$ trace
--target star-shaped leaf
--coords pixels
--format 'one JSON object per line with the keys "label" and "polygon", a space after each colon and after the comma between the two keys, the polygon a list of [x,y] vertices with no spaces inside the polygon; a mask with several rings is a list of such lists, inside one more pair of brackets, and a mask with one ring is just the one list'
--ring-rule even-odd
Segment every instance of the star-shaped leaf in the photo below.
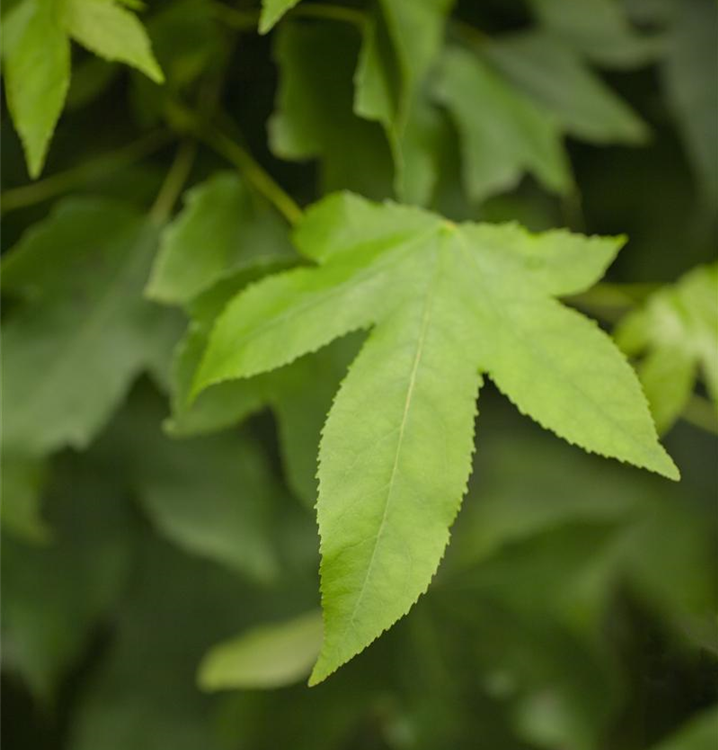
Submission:
{"label": "star-shaped leaf", "polygon": [[528,417],[582,448],[675,478],[679,473],[659,442],[637,377],[608,336],[593,323],[554,298],[584,290],[600,278],[622,244],[623,238],[589,238],[558,230],[534,236],[516,225],[454,224],[423,210],[390,204],[378,205],[348,193],[327,197],[308,212],[294,239],[299,249],[318,264],[271,276],[247,288],[231,301],[217,321],[195,382],[194,393],[212,384],[273,370],[354,330],[374,327],[337,393],[325,425],[319,453],[318,521],[321,535],[324,644],[310,681],[316,684],[354,656],[403,616],[428,587],[444,551],[470,473],[476,398],[485,373]]}

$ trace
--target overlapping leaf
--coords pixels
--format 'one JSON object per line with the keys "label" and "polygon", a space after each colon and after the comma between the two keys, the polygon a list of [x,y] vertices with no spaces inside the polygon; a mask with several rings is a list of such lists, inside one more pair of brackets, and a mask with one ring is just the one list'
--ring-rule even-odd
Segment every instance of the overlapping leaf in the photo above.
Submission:
{"label": "overlapping leaf", "polygon": [[586,449],[677,478],[677,469],[660,446],[636,377],[609,338],[592,323],[552,298],[584,289],[599,279],[623,241],[619,239],[584,238],[559,231],[534,236],[513,225],[455,225],[419,209],[370,203],[348,193],[331,196],[312,209],[296,235],[297,246],[319,267],[293,270],[252,285],[229,304],[216,323],[193,392],[231,379],[249,377],[283,366],[353,330],[376,326],[337,393],[320,445],[318,514],[321,537],[325,641],[311,681],[321,681],[404,615],[428,585],[439,563],[470,472],[476,397],[485,372],[522,411],[562,437]]}
{"label": "overlapping leaf", "polygon": [[152,53],[150,43],[143,26],[135,15],[113,0],[22,0],[4,19],[3,42],[4,76],[9,109],[23,143],[30,176],[37,177],[42,169],[50,139],[64,104],[70,81],[70,38],[94,53],[108,60],[123,62],[136,68],[156,82],[163,81],[163,75]]}
{"label": "overlapping leaf", "polygon": [[663,288],[650,297],[644,307],[628,315],[616,331],[616,339],[625,352],[632,356],[645,355],[639,365],[638,371],[657,426],[660,432],[668,430],[686,406],[700,373],[718,413],[718,264],[693,269],[674,285]]}
{"label": "overlapping leaf", "polygon": [[280,73],[280,81],[274,113],[268,124],[269,140],[272,151],[281,158],[299,161],[320,158],[322,163],[322,182],[324,190],[351,189],[371,197],[381,198],[390,195],[393,176],[391,153],[380,125],[360,119],[353,111],[353,78],[358,58],[360,37],[357,30],[344,23],[305,25],[286,23],[279,28],[275,41],[274,54]]}

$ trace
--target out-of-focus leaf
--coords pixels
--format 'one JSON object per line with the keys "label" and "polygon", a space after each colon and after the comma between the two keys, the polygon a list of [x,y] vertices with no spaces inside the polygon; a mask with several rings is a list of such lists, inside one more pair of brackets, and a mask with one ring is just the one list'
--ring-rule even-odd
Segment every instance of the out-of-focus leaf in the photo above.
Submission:
{"label": "out-of-focus leaf", "polygon": [[435,94],[447,108],[457,128],[461,142],[464,182],[471,198],[478,203],[494,193],[512,189],[517,185],[524,172],[530,172],[551,191],[564,192],[570,187],[571,177],[557,121],[552,114],[536,105],[523,93],[491,69],[475,54],[453,47],[445,54]]}
{"label": "out-of-focus leaf", "polygon": [[164,76],[153,54],[150,41],[144,27],[134,14],[112,0],[64,0],[62,11],[63,22],[69,36],[95,54],[107,60],[125,63],[138,69],[155,82],[160,83],[164,81]]}
{"label": "out-of-focus leaf", "polygon": [[131,559],[131,517],[115,478],[97,472],[75,457],[63,457],[57,463],[45,505],[47,522],[52,531],[51,541],[41,547],[28,545],[5,536],[3,540],[2,590],[3,666],[17,670],[40,698],[49,699],[57,686],[57,682],[79,659],[94,628],[115,606],[127,580]]}
{"label": "out-of-focus leaf", "polygon": [[30,455],[44,454],[67,444],[84,448],[103,426],[133,380],[150,362],[158,337],[165,336],[165,313],[141,297],[156,244],[156,230],[132,209],[100,199],[68,200],[52,215],[30,231],[8,256],[4,289],[30,293],[30,300],[10,316],[4,327],[3,344],[4,443],[8,449]]}
{"label": "out-of-focus leaf", "polygon": [[297,4],[300,0],[262,0],[262,10],[260,18],[259,28],[260,34],[267,34],[285,13]]}
{"label": "out-of-focus leaf", "polygon": [[663,67],[663,78],[666,92],[694,170],[702,184],[708,209],[714,213],[718,202],[718,87],[718,68],[716,64],[715,41],[718,36],[718,4],[703,0],[682,0],[676,4],[677,17],[670,31],[668,47]]}
{"label": "out-of-focus leaf", "polygon": [[132,587],[116,619],[113,642],[95,671],[86,682],[78,703],[68,743],[69,750],[165,750],[170,745],[178,750],[219,750],[207,700],[196,690],[194,676],[198,661],[212,643],[229,636],[248,621],[256,604],[249,591],[240,586],[236,577],[209,563],[189,557],[155,539],[143,538]]}
{"label": "out-of-focus leaf", "polygon": [[317,610],[288,621],[256,627],[230,640],[213,647],[204,658],[199,668],[198,681],[201,688],[207,692],[225,689],[270,689],[292,684],[308,676],[320,650],[323,630],[321,612]]}
{"label": "out-of-focus leaf", "polygon": [[382,123],[392,149],[395,166],[395,188],[400,199],[422,204],[427,202],[436,177],[441,128],[438,114],[423,97],[421,87],[427,72],[440,50],[444,27],[451,0],[418,0],[408,3],[397,0],[381,0],[367,25],[355,80],[356,86],[354,109],[358,115]]}
{"label": "out-of-focus leaf", "polygon": [[41,514],[41,493],[47,474],[47,468],[43,460],[19,455],[10,455],[4,450],[1,457],[0,477],[2,501],[0,505],[0,519],[3,531],[12,534],[25,541],[37,543],[47,542],[51,534]]}
{"label": "out-of-focus leaf", "polygon": [[288,240],[287,233],[278,216],[250,191],[238,175],[232,172],[220,172],[187,193],[185,207],[175,220],[164,229],[159,250],[147,289],[149,298],[168,303],[185,304],[224,276],[260,261],[288,259],[294,255]]}
{"label": "out-of-focus leaf", "polygon": [[600,144],[616,143],[639,144],[646,140],[648,132],[646,126],[636,113],[590,70],[576,53],[558,39],[541,32],[522,32],[499,38],[484,48],[486,56],[508,79],[542,106],[553,113],[565,132],[578,138]]}
{"label": "out-of-focus leaf", "polygon": [[644,65],[653,61],[663,49],[663,38],[638,33],[632,28],[625,12],[620,3],[613,0],[573,0],[569,3],[559,0],[531,0],[532,5],[542,25],[592,60],[607,67],[626,68]]}
{"label": "out-of-focus leaf", "polygon": [[39,175],[44,164],[49,143],[63,107],[70,82],[70,43],[60,21],[60,10],[54,0],[24,0],[3,18],[3,44],[4,80],[9,110],[24,147],[29,174],[34,178]]}
{"label": "out-of-focus leaf", "polygon": [[162,534],[188,552],[210,559],[262,583],[267,583],[276,578],[279,566],[273,531],[276,502],[280,491],[258,446],[247,434],[228,434],[193,440],[172,440],[161,433],[163,409],[159,399],[135,397],[105,440],[107,456],[124,456],[123,473],[134,488],[153,523]]}
{"label": "out-of-focus leaf", "polygon": [[638,371],[657,426],[660,432],[669,430],[685,407],[699,372],[718,411],[718,264],[696,268],[684,275],[676,284],[665,287],[652,295],[643,307],[628,315],[620,324],[615,333],[617,343],[630,356],[645,356],[639,364]]}
{"label": "out-of-focus leaf", "polygon": [[346,24],[334,23],[306,25],[295,23],[282,24],[276,36],[274,52],[280,75],[275,111],[269,122],[269,142],[274,154],[285,159],[300,161],[318,158],[322,163],[322,181],[324,190],[351,189],[370,197],[383,198],[391,194],[392,170],[391,153],[380,125],[358,118],[353,109],[353,79],[359,48],[359,33]]}

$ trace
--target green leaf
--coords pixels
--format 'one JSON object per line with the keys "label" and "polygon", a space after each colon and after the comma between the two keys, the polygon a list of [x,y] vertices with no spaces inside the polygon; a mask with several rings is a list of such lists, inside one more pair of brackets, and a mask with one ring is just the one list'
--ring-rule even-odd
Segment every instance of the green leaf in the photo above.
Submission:
{"label": "green leaf", "polygon": [[435,93],[448,110],[458,130],[461,141],[464,179],[469,196],[478,203],[494,193],[510,190],[516,186],[525,170],[530,172],[551,191],[566,192],[571,184],[571,177],[557,122],[548,111],[539,107],[490,68],[476,55],[458,48],[450,48],[445,55]]}
{"label": "green leaf", "polygon": [[298,4],[299,0],[262,0],[262,10],[259,25],[259,30],[260,34],[267,34],[286,12]]}
{"label": "green leaf", "polygon": [[65,0],[63,10],[63,22],[70,37],[95,54],[107,60],[125,63],[138,69],[156,83],[163,83],[164,76],[152,52],[150,41],[143,26],[134,14],[112,0]]}
{"label": "green leaf", "polygon": [[70,43],[60,23],[59,11],[54,0],[25,0],[12,10],[4,20],[3,41],[4,80],[9,111],[22,141],[29,173],[32,178],[37,177],[42,170],[50,140],[62,110],[70,83]]}
{"label": "green leaf", "polygon": [[359,35],[355,29],[343,23],[307,24],[285,23],[279,30],[274,41],[274,55],[280,74],[275,110],[268,124],[270,148],[280,158],[297,161],[319,158],[322,163],[321,179],[325,190],[351,189],[371,197],[382,198],[391,194],[392,177],[392,156],[381,127],[358,117],[353,110],[353,79],[359,48]]}
{"label": "green leaf", "polygon": [[715,136],[718,131],[718,74],[715,62],[715,40],[718,33],[718,8],[716,4],[699,0],[686,0],[677,5],[677,18],[671,31],[666,55],[663,66],[663,80],[667,97],[695,172],[700,177],[708,208],[713,212],[718,201],[718,141]]}
{"label": "green leaf", "polygon": [[647,127],[637,114],[591,71],[574,51],[559,40],[541,32],[521,32],[497,38],[496,42],[486,45],[484,50],[490,62],[513,83],[540,105],[552,112],[566,133],[591,142],[602,144],[615,143],[638,144],[645,142],[648,135]]}
{"label": "green leaf", "polygon": [[658,36],[641,35],[632,28],[621,4],[611,0],[576,0],[568,4],[560,0],[530,0],[535,12],[544,27],[595,62],[610,67],[627,68],[645,65],[655,59],[662,50],[664,41]]}
{"label": "green leaf", "polygon": [[426,589],[441,559],[470,471],[476,398],[483,372],[528,416],[580,447],[676,478],[677,470],[659,443],[637,378],[610,340],[594,323],[555,301],[554,295],[576,292],[596,282],[623,242],[555,232],[534,236],[514,225],[455,225],[424,211],[388,204],[375,206],[355,196],[338,193],[311,209],[297,231],[297,247],[321,261],[316,268],[289,271],[258,282],[237,296],[218,319],[195,381],[195,393],[214,383],[276,369],[352,330],[375,326],[337,394],[326,423],[320,448],[318,516],[321,538],[325,641],[310,682],[317,683],[360,651],[407,612]]}
{"label": "green leaf", "polygon": [[380,122],[383,126],[392,149],[395,165],[395,186],[398,197],[411,202],[426,203],[433,187],[438,167],[440,127],[437,114],[421,94],[421,84],[440,49],[445,22],[451,4],[450,0],[418,0],[408,3],[397,0],[381,0],[374,15],[366,26],[360,59],[355,78],[356,88],[354,110],[360,116]]}
{"label": "green leaf", "polygon": [[219,280],[242,267],[247,267],[260,259],[289,258],[293,255],[284,227],[278,216],[256,198],[236,173],[220,172],[187,193],[185,209],[163,231],[158,254],[147,289],[148,297],[167,303],[184,304]]}
{"label": "green leaf", "polygon": [[231,640],[214,646],[204,658],[199,668],[198,681],[201,688],[206,691],[214,691],[226,689],[270,689],[290,685],[309,675],[321,647],[323,627],[321,613],[314,611],[281,623],[256,627]]}
{"label": "green leaf", "polygon": [[676,284],[665,287],[652,295],[643,307],[627,316],[614,333],[618,344],[629,356],[646,355],[637,368],[659,432],[665,432],[672,426],[686,406],[699,373],[704,381],[715,407],[718,412],[718,303],[718,264],[696,268],[684,275]]}
{"label": "green leaf", "polygon": [[133,210],[111,201],[89,200],[67,200],[41,224],[33,228],[8,255],[5,289],[29,290],[32,298],[9,316],[4,326],[4,437],[6,448],[27,455],[41,455],[68,444],[78,448],[85,447],[104,425],[136,376],[153,360],[157,341],[165,336],[165,313],[143,299],[142,292],[156,244],[156,230]]}
{"label": "green leaf", "polygon": [[2,457],[2,504],[0,504],[0,516],[3,532],[8,532],[27,542],[44,543],[50,539],[50,531],[41,515],[41,491],[45,483],[47,468],[44,461],[24,456],[8,454],[3,450]]}
{"label": "green leaf", "polygon": [[188,552],[217,562],[240,574],[265,584],[275,580],[279,571],[279,565],[272,537],[276,501],[281,492],[271,475],[265,457],[247,434],[227,434],[196,440],[172,440],[162,434],[163,403],[156,399],[143,399],[135,397],[101,444],[110,456],[123,456],[125,475],[132,485],[150,519],[161,534]]}

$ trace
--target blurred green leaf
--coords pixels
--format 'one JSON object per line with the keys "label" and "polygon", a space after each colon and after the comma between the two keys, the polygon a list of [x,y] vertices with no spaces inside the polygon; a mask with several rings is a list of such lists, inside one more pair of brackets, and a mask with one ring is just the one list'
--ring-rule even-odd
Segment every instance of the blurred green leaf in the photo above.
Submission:
{"label": "blurred green leaf", "polygon": [[318,158],[322,161],[322,181],[324,190],[351,189],[371,197],[381,198],[390,195],[393,175],[391,153],[380,126],[357,117],[353,111],[353,78],[359,50],[359,35],[355,29],[340,23],[305,25],[297,23],[284,23],[276,33],[274,55],[281,75],[274,113],[268,125],[270,147],[275,155],[284,159],[303,161]]}
{"label": "blurred green leaf", "polygon": [[718,101],[718,67],[715,60],[715,41],[718,34],[718,8],[715,3],[701,0],[683,0],[677,5],[677,17],[670,31],[666,57],[663,66],[663,79],[669,104],[672,109],[689,158],[700,180],[708,209],[714,214],[718,200]]}
{"label": "blurred green leaf", "polygon": [[237,174],[230,172],[220,172],[187,193],[185,209],[163,231],[159,250],[146,292],[150,298],[167,303],[185,304],[223,277],[261,260],[266,261],[288,259],[294,255],[281,220],[249,190]]}
{"label": "blurred green leaf", "polygon": [[425,204],[430,196],[437,173],[441,130],[439,115],[423,97],[421,87],[427,72],[439,53],[450,0],[418,0],[410,4],[397,0],[382,0],[366,26],[362,49],[355,79],[354,111],[362,117],[380,122],[384,128],[393,153],[395,168],[395,187],[397,195],[408,202]]}
{"label": "blurred green leaf", "polygon": [[[571,184],[571,177],[557,122],[549,111],[539,107],[490,68],[476,55],[458,48],[450,48],[445,54],[435,94],[447,108],[458,130],[463,158],[463,176],[467,191],[472,200],[480,202],[492,194],[515,188],[525,171],[530,172],[549,189],[556,192],[566,192]],[[490,118],[485,115],[487,109],[492,113]]]}
{"label": "blurred green leaf", "polygon": [[262,0],[262,9],[259,26],[259,30],[261,34],[267,34],[285,13],[297,4],[300,0]]}
{"label": "blurred green leaf", "polygon": [[2,589],[3,666],[21,673],[38,697],[50,701],[60,680],[79,660],[95,628],[116,607],[130,573],[132,520],[115,479],[97,471],[74,456],[65,456],[57,462],[45,505],[48,526],[52,529],[52,539],[42,547],[26,545],[7,536],[3,538]]}
{"label": "blurred green leaf", "polygon": [[201,688],[207,692],[225,689],[268,689],[290,685],[308,676],[320,650],[323,630],[321,611],[314,611],[284,622],[256,627],[231,640],[214,646],[204,658],[199,668],[198,681]]}
{"label": "blurred green leaf", "polygon": [[693,719],[674,736],[654,747],[654,750],[712,750],[718,737],[718,709],[714,708],[703,712]]}
{"label": "blurred green leaf", "polygon": [[576,53],[560,41],[542,32],[521,32],[500,37],[484,48],[487,57],[508,79],[540,105],[553,113],[566,133],[585,140],[601,144],[617,143],[640,144],[647,140],[648,128],[637,114],[591,71]]}
{"label": "blurred green leaf", "polygon": [[625,317],[615,332],[616,341],[626,353],[632,356],[646,355],[639,365],[638,371],[659,432],[665,432],[672,426],[686,406],[699,373],[704,381],[718,413],[718,286],[718,264],[696,268],[687,273],[674,285],[668,285],[652,295],[643,307]]}
{"label": "blurred green leaf", "polygon": [[531,0],[531,4],[542,25],[595,62],[608,67],[627,68],[645,65],[655,60],[660,54],[664,46],[662,37],[639,33],[633,29],[622,5],[614,0],[574,0],[568,4],[560,0]]}
{"label": "blurred green leaf", "polygon": [[8,455],[7,451],[3,451],[1,459],[2,464],[1,471],[2,502],[0,506],[0,518],[2,530],[28,542],[40,543],[47,542],[50,536],[49,530],[41,514],[41,493],[47,474],[47,469],[44,460],[15,455]]}
{"label": "blurred green leaf", "polygon": [[156,230],[132,209],[113,202],[89,199],[68,201],[26,235],[8,257],[4,288],[30,292],[31,299],[4,322],[4,441],[10,450],[36,456],[66,445],[84,448],[104,425],[136,376],[147,366],[159,338],[166,336],[165,315],[141,297],[156,244]]}

